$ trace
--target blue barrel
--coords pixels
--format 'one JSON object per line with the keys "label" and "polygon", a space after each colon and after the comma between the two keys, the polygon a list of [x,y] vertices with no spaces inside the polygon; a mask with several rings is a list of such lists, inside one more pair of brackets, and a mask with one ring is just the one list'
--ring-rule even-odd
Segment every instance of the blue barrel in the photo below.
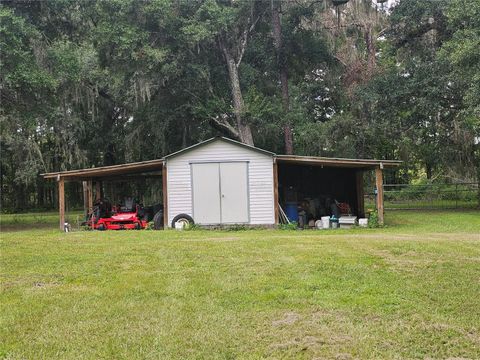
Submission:
{"label": "blue barrel", "polygon": [[288,218],[291,222],[298,222],[298,208],[297,203],[287,203],[286,206],[285,211]]}

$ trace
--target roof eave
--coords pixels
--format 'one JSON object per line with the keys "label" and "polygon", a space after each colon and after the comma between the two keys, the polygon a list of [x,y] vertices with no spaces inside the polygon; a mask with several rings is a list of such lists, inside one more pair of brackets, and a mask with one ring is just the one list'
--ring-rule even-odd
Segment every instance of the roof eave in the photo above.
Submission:
{"label": "roof eave", "polygon": [[237,145],[245,148],[271,156],[275,156],[275,153],[262,149],[228,138],[220,136],[216,136],[206,140],[175,152],[167,155],[163,158],[166,160],[170,159],[176,156],[190,151],[216,141],[222,141]]}
{"label": "roof eave", "polygon": [[277,161],[287,163],[306,164],[324,166],[350,167],[357,168],[373,168],[377,167],[388,168],[394,168],[400,166],[403,161],[393,160],[362,159],[335,158],[319,157],[306,156],[286,155],[277,155],[276,157]]}
{"label": "roof eave", "polygon": [[40,174],[43,178],[48,179],[58,178],[59,176],[65,178],[80,178],[99,177],[124,173],[125,174],[146,171],[150,171],[154,170],[159,166],[163,165],[164,161],[162,158],[153,160],[108,166],[81,169],[47,173]]}

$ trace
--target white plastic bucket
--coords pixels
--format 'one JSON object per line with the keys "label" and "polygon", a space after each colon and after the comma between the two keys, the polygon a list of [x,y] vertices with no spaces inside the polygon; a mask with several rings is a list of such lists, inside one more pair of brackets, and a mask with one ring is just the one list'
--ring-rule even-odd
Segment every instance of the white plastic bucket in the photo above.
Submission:
{"label": "white plastic bucket", "polygon": [[325,229],[329,229],[330,227],[330,217],[328,216],[323,216],[325,217],[321,217],[322,224],[322,228]]}
{"label": "white plastic bucket", "polygon": [[184,230],[185,224],[184,222],[178,221],[176,222],[175,223],[175,229],[180,231],[183,230]]}
{"label": "white plastic bucket", "polygon": [[359,226],[362,227],[368,227],[368,218],[359,218],[358,221]]}

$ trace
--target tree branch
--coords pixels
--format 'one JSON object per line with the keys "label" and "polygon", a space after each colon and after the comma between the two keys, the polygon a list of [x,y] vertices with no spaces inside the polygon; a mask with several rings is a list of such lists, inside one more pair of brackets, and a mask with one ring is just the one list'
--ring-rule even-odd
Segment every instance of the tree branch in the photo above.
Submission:
{"label": "tree branch", "polygon": [[230,55],[228,51],[227,50],[224,39],[223,38],[223,34],[220,34],[218,37],[218,42],[219,46],[225,57],[227,61],[230,59]]}
{"label": "tree branch", "polygon": [[256,18],[251,24],[249,27],[248,25],[250,22],[250,17],[246,28],[243,32],[240,41],[239,54],[236,63],[237,68],[238,68],[241,62],[247,46],[247,43],[249,34],[253,31],[256,25],[262,16],[265,14],[266,10],[265,10],[260,14],[256,17]]}
{"label": "tree branch", "polygon": [[337,56],[335,55],[333,55],[333,58],[339,62],[339,63],[345,67],[347,67],[347,64]]}
{"label": "tree branch", "polygon": [[219,116],[210,116],[209,119],[210,124],[216,129],[236,139],[240,138],[238,131],[230,124],[225,120],[221,120],[220,121]]}

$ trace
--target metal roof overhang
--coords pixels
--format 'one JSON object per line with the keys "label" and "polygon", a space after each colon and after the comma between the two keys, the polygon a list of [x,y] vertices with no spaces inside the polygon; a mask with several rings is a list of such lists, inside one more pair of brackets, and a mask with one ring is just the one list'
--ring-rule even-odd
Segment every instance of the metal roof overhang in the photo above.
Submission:
{"label": "metal roof overhang", "polygon": [[367,170],[377,168],[394,168],[399,166],[403,161],[391,160],[359,159],[337,158],[307,156],[285,155],[277,155],[276,158],[277,163],[282,164],[307,165],[312,166],[318,166],[337,167],[350,168],[363,169]]}
{"label": "metal roof overhang", "polygon": [[161,171],[164,162],[163,158],[154,160],[107,166],[66,171],[41,174],[45,179],[52,179],[61,177],[67,180],[79,180],[91,178],[98,178],[121,175],[134,174],[138,174],[146,172]]}

